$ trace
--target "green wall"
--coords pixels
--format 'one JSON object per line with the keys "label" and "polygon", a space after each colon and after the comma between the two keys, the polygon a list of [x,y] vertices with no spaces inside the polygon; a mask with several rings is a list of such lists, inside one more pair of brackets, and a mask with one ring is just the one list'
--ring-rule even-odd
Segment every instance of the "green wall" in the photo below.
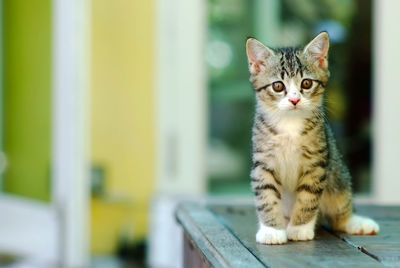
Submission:
{"label": "green wall", "polygon": [[4,78],[3,99],[4,111],[3,142],[8,161],[8,167],[4,175],[4,191],[32,198],[43,200],[50,200],[50,158],[51,130],[50,125],[51,119],[50,115],[51,105],[51,0],[3,0],[3,32]]}
{"label": "green wall", "polygon": [[[0,0],[0,152],[4,151],[3,150],[3,47],[3,0]],[[2,191],[3,187],[3,176],[1,172],[0,174],[0,192]]]}

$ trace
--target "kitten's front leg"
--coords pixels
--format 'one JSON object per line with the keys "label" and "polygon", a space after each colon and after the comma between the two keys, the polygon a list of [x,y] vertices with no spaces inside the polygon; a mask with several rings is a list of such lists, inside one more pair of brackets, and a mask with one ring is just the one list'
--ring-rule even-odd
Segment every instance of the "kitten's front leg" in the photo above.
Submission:
{"label": "kitten's front leg", "polygon": [[272,169],[267,168],[262,165],[254,168],[251,175],[252,179],[252,188],[255,195],[255,199],[259,221],[259,229],[256,235],[256,242],[264,244],[282,244],[287,242],[284,219],[281,209],[281,195],[280,191],[281,187],[279,179],[277,178]]}
{"label": "kitten's front leg", "polygon": [[326,181],[325,171],[323,167],[318,166],[316,167],[312,167],[304,174],[299,185],[296,190],[297,195],[295,204],[293,208],[291,218],[287,230],[287,235],[289,240],[299,241],[308,240],[312,240],[314,236],[315,225],[317,220],[321,195],[325,187]]}

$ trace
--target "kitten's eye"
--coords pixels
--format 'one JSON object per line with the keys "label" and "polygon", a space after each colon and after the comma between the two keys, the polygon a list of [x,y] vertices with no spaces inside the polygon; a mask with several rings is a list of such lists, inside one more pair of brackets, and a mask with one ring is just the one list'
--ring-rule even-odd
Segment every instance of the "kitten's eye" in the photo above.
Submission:
{"label": "kitten's eye", "polygon": [[310,89],[312,87],[313,81],[310,79],[304,79],[301,83],[301,88],[306,89]]}
{"label": "kitten's eye", "polygon": [[274,82],[272,85],[273,90],[277,92],[280,92],[285,89],[285,87],[283,83],[279,81],[278,82]]}

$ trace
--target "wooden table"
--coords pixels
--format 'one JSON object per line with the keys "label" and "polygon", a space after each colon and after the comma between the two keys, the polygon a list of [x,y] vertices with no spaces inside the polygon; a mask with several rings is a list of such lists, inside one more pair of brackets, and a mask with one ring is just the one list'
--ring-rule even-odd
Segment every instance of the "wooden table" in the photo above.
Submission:
{"label": "wooden table", "polygon": [[320,227],[316,233],[316,237],[313,241],[301,242],[289,242],[284,245],[265,245],[257,244],[255,240],[255,234],[257,230],[257,220],[254,207],[249,204],[219,204],[183,203],[176,209],[176,218],[184,230],[184,267],[193,268],[202,267],[333,267],[400,267],[400,207],[366,206],[356,206],[356,210],[359,214],[373,217],[380,225],[380,234],[372,236],[356,236],[333,232],[325,227]]}

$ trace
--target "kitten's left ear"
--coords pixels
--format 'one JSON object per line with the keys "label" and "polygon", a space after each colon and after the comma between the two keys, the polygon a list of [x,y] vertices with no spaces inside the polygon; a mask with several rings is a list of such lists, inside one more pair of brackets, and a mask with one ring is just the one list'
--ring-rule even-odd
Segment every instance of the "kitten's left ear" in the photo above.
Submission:
{"label": "kitten's left ear", "polygon": [[316,36],[312,41],[305,46],[303,53],[307,55],[317,66],[323,69],[325,69],[328,67],[328,63],[327,58],[329,46],[329,37],[327,32],[322,32]]}

